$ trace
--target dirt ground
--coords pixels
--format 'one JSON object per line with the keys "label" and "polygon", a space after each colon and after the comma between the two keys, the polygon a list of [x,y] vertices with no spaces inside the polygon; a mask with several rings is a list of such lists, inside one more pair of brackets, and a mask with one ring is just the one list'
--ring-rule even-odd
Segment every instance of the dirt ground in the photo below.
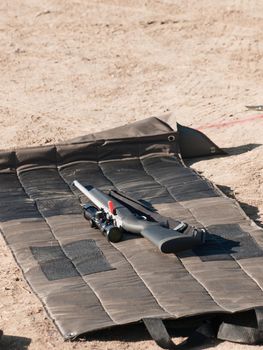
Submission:
{"label": "dirt ground", "polygon": [[[215,142],[229,152],[229,156],[195,162],[192,166],[219,186],[228,195],[236,197],[247,214],[259,224],[263,226],[263,112],[248,111],[244,106],[263,104],[262,70],[263,66],[263,2],[246,0],[202,0],[198,1],[160,0],[41,0],[0,0],[0,148],[16,147],[52,143],[172,111],[169,121],[174,125],[176,121],[188,126],[199,128]],[[4,241],[0,237],[0,327],[5,333],[0,349],[120,349],[135,350],[158,349],[143,332],[135,328],[131,331],[123,330],[120,335],[110,331],[106,342],[102,337],[90,342],[65,343],[44,310],[38,299],[30,290]],[[251,347],[227,343],[216,343],[211,348],[237,350]]]}

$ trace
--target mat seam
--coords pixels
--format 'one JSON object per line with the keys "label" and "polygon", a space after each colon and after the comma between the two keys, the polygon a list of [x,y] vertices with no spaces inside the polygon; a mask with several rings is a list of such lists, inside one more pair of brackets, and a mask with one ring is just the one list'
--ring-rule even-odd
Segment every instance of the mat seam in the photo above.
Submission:
{"label": "mat seam", "polygon": [[[133,272],[134,271],[137,277],[142,281],[145,286],[145,287],[150,293],[153,297],[153,298],[162,310],[172,316],[174,316],[174,315],[169,313],[159,304],[157,300],[154,296],[151,291],[146,284],[142,278],[138,274],[131,263],[115,245],[112,246],[124,257],[124,258],[130,266]],[[117,188],[114,184],[104,173],[100,165],[100,163],[98,160],[97,163],[98,167],[102,174],[105,178],[107,180],[111,183],[113,187]],[[67,181],[66,181],[61,173],[60,172],[58,167],[58,172],[61,178],[67,185],[70,189],[74,198],[76,197],[70,186],[69,186]],[[104,310],[108,313],[106,310],[106,309]],[[87,284],[89,285],[88,282]],[[103,305],[102,302],[101,304]],[[79,198],[78,199],[79,201]]]}
{"label": "mat seam", "polygon": [[[226,311],[228,311],[222,306],[221,306],[219,302],[217,302],[207,289],[199,280],[199,279],[190,272],[180,258],[178,256],[178,259],[181,263],[187,272],[196,280],[198,284],[202,286],[206,292],[215,303],[216,304],[221,308]],[[144,165],[140,156],[139,155],[139,159],[142,166],[146,174],[148,174],[151,178],[152,176],[153,181],[157,183],[162,187],[166,189],[167,192],[171,198],[176,203],[182,204],[176,200],[169,190],[166,185],[164,185],[157,180],[154,176],[147,171]],[[199,222],[191,212],[189,213],[195,218],[197,222]],[[188,209],[186,208],[185,208],[186,210]]]}
{"label": "mat seam", "polygon": [[254,281],[256,285],[258,285],[259,288],[263,291],[263,290],[262,288],[254,277],[252,277],[252,275],[247,271],[243,268],[242,264],[239,263],[239,260],[236,260],[237,263],[244,272]]}
{"label": "mat seam", "polygon": [[[62,246],[60,242],[57,238],[52,228],[45,217],[39,209],[37,202],[33,199],[32,199],[29,194],[26,190],[25,186],[23,185],[19,175],[17,175],[18,178],[22,188],[27,195],[27,196],[33,200],[36,207],[41,216],[46,223],[55,239],[58,243],[65,256],[69,259],[76,269],[76,270],[83,282],[87,287],[91,289],[91,290],[97,298],[102,308],[108,316],[113,323],[117,324],[110,316],[106,310],[104,308],[99,298],[92,288],[91,287],[84,279],[83,277],[78,270],[76,266],[66,253]],[[58,171],[58,168],[57,169]]]}
{"label": "mat seam", "polygon": [[[138,143],[138,160],[142,167],[142,168],[147,175],[152,178],[153,182],[154,182],[160,186],[160,188],[165,188],[168,194],[173,200],[177,202],[168,189],[165,185],[163,185],[155,179],[155,177],[148,173],[144,166],[140,156],[140,146]],[[215,300],[213,297],[205,287],[204,285],[200,283],[198,279],[194,277],[184,265],[179,257],[178,259],[182,264],[185,269],[188,273],[188,274],[192,276],[193,279],[197,281],[197,283],[203,287],[205,292],[207,293],[213,302],[217,305],[222,309],[226,311],[228,311],[226,309],[217,302]],[[102,169],[100,164],[98,160],[99,169],[100,168],[103,175],[106,179],[107,179],[116,187],[113,181],[106,176]],[[141,279],[146,286],[147,286],[143,279],[142,278],[136,271],[133,266],[131,262],[125,257],[133,268],[136,273]],[[147,287],[153,296],[154,296],[153,292]],[[154,298],[157,302],[160,305],[157,299],[157,298],[154,297]],[[161,308],[165,311],[166,309],[163,307]],[[193,215],[192,212],[191,215]]]}
{"label": "mat seam", "polygon": [[[144,169],[146,173],[152,177],[154,181],[158,183],[162,186],[166,188],[170,196],[186,210],[192,215],[194,219],[203,226],[203,225],[194,215],[191,210],[183,205],[181,201],[177,201],[167,187],[168,186],[163,185],[152,175],[147,171],[140,157],[139,158]],[[236,263],[247,276],[258,286],[261,291],[263,291],[263,289],[257,282],[248,272],[247,270],[240,265],[238,261],[232,254],[228,254]],[[214,187],[213,183],[209,182],[209,183],[211,186],[211,188],[217,192],[217,188],[215,187]],[[194,170],[194,171],[203,181],[207,181],[201,176]],[[211,294],[212,299],[220,306],[215,300]],[[197,282],[201,284],[201,282],[196,278]],[[185,268],[188,270],[180,259],[180,260]],[[209,294],[210,296],[210,294],[203,284],[202,284]],[[186,168],[188,168],[184,166],[184,162],[182,165]],[[252,236],[250,237],[255,241]]]}
{"label": "mat seam", "polygon": [[[147,175],[152,178],[153,182],[154,182],[160,186],[160,188],[164,188],[172,199],[177,202],[168,189],[165,185],[163,185],[155,179],[155,177],[148,173],[144,166],[140,156],[140,151],[138,147],[138,150],[138,160],[142,167],[142,168]],[[214,303],[220,307],[223,310],[227,311],[226,309],[217,302],[201,282],[196,278],[192,275],[182,262],[180,258],[177,259],[181,262],[181,263],[189,275],[191,275],[194,280],[200,285],[204,288],[204,290]],[[99,167],[104,177],[107,179],[116,187],[114,183],[103,171],[99,162],[98,163]],[[134,267],[128,258],[117,248],[124,256],[129,262],[138,276],[140,277],[145,285],[147,286],[146,282],[145,282],[142,278],[136,271]],[[153,292],[147,287],[153,296],[154,296]],[[160,305],[157,299],[157,298],[154,297],[158,304]],[[162,309],[166,310],[163,306]],[[191,215],[193,215],[192,212]],[[140,147],[139,145],[137,146]]]}
{"label": "mat seam", "polygon": [[143,283],[146,287],[147,289],[153,297],[157,304],[163,311],[169,315],[174,317],[175,315],[178,319],[179,316],[174,313],[169,312],[165,307],[161,305],[157,298],[155,296],[153,292],[146,282],[138,272],[137,272],[135,267],[126,255],[114,244],[114,246],[120,253],[129,263],[133,270]]}
{"label": "mat seam", "polygon": [[[25,279],[28,284],[34,293],[40,301],[48,315],[50,319],[56,326],[62,336],[67,339],[72,336],[70,335],[72,334],[66,335],[64,334],[61,329],[57,320],[51,316],[48,306],[44,301],[37,293],[37,292],[34,287],[29,281],[26,277],[26,273],[22,267],[18,262],[15,252],[12,247],[13,246],[8,244],[8,246],[10,246],[11,251],[14,258],[20,268]],[[18,179],[22,189],[29,199],[33,201],[35,206],[37,210],[48,227],[54,238],[58,243],[66,257],[68,258],[61,246],[59,241],[56,238],[51,228],[39,210],[35,200],[31,198],[23,185],[17,172],[16,173],[17,179]],[[5,235],[3,230],[1,228],[1,230],[6,241],[7,241],[7,239]],[[114,322],[113,320],[110,321]]]}
{"label": "mat seam", "polygon": [[[119,252],[125,259],[129,264],[134,272],[139,278],[142,281],[146,288],[152,296],[153,298],[162,310],[172,316],[175,316],[169,312],[160,304],[155,296],[152,291],[141,276],[139,274],[136,270],[131,262],[124,254],[124,253],[118,249],[114,243],[114,248],[119,251]],[[104,172],[99,161],[98,162],[98,166],[101,171],[102,175],[117,189],[118,189],[115,184]]]}
{"label": "mat seam", "polygon": [[[103,304],[101,300],[97,294],[94,289],[83,277],[78,270],[76,265],[75,265],[71,259],[70,259],[78,272],[80,275],[85,284],[86,285],[91,289],[97,298],[101,306],[110,319],[116,324],[118,324],[110,315]],[[70,192],[70,195],[75,199],[76,197],[68,183],[66,182],[64,178],[60,172],[58,165],[58,159],[57,155],[58,155],[57,147],[55,145],[56,157],[56,169],[59,176],[63,182],[68,188]],[[79,201],[79,198],[78,199]]]}
{"label": "mat seam", "polygon": [[61,330],[56,321],[51,315],[47,306],[44,301],[37,293],[33,286],[26,277],[26,273],[19,262],[18,262],[15,251],[13,249],[12,245],[9,244],[6,236],[3,229],[1,228],[0,227],[0,231],[4,240],[9,248],[13,257],[15,261],[19,267],[21,272],[24,279],[28,285],[32,290],[34,295],[35,295],[42,305],[48,316],[53,323],[54,323],[62,337],[64,337],[64,335]]}
{"label": "mat seam", "polygon": [[[142,165],[146,173],[150,175],[153,179],[156,182],[163,186],[167,189],[167,191],[171,197],[185,209],[190,212],[190,213],[196,220],[198,222],[203,226],[203,225],[194,215],[191,210],[183,205],[182,202],[176,200],[172,194],[167,187],[168,186],[163,185],[152,175],[147,171],[140,157],[139,156]],[[263,290],[257,282],[251,276],[238,262],[232,254],[228,254],[233,260],[241,269],[248,278],[254,283],[255,283],[259,290],[263,292]],[[195,276],[193,276],[192,272],[191,274],[181,259],[179,257],[179,259],[187,271],[196,279],[199,284],[201,284],[214,301],[214,302],[225,310],[227,311],[221,304],[217,302],[214,298],[209,292],[209,291],[201,281]],[[200,178],[203,180],[201,177]]]}
{"label": "mat seam", "polygon": [[[234,254],[228,254],[232,259],[241,269],[247,277],[249,277],[250,280],[258,287],[261,292],[263,292],[263,289],[258,283],[249,273],[246,269],[239,264],[238,259],[237,259],[232,255]],[[180,203],[184,208],[189,210],[193,216],[191,209],[184,207],[184,206],[181,201]],[[255,241],[254,239],[253,241]]]}
{"label": "mat seam", "polygon": [[[190,169],[198,176],[205,181],[210,184],[210,185],[213,189],[215,191],[220,195],[220,198],[225,198],[231,201],[233,205],[237,208],[246,221],[251,222],[251,220],[242,210],[240,205],[236,199],[233,199],[229,197],[221,190],[211,181],[207,179],[200,174],[199,174],[197,170],[196,170],[192,168]],[[263,287],[261,287],[257,280],[252,277],[248,271],[239,264],[238,259],[237,259],[231,254],[229,254],[232,258],[246,275],[258,286],[261,291],[263,291]],[[261,248],[261,247],[257,242],[257,241],[252,235],[248,234],[255,243]],[[190,212],[193,217],[195,217],[192,212],[191,209],[187,208],[180,202],[181,205]],[[181,159],[182,164],[184,168],[190,168],[185,163],[183,159]],[[260,230],[261,228],[257,226],[256,222],[255,224]]]}

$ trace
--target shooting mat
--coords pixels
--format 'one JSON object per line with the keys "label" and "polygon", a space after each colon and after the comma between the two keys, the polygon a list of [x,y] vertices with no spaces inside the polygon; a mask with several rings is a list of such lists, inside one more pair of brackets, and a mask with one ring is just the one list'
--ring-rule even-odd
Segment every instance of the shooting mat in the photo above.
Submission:
{"label": "shooting mat", "polygon": [[[127,126],[83,137],[63,144],[0,152],[0,227],[5,239],[30,286],[41,300],[51,318],[65,339],[71,339],[81,334],[110,327],[148,320],[182,320],[199,315],[227,315],[252,309],[260,324],[260,308],[263,304],[263,276],[262,272],[263,258],[263,232],[244,213],[235,201],[226,197],[212,184],[184,165],[182,158],[220,154],[224,153],[204,135],[197,131],[180,125],[174,130],[159,118],[151,118]],[[83,216],[80,204],[87,200],[70,184],[75,178],[84,185],[90,184],[104,191],[115,188],[137,199],[143,199],[151,203],[161,215],[186,222],[197,227],[204,227],[209,231],[208,243],[191,251],[186,251],[176,255],[160,253],[157,248],[144,238],[133,236],[115,244],[109,243],[99,231],[91,228]],[[238,341],[228,329],[229,334],[221,337]],[[224,321],[219,330],[223,335]]]}

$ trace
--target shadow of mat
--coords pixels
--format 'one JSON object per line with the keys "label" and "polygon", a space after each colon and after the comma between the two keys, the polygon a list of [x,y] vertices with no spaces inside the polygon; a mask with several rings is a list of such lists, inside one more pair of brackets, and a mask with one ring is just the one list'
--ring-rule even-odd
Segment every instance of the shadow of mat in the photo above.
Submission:
{"label": "shadow of mat", "polygon": [[205,157],[200,157],[190,158],[184,159],[184,163],[189,167],[198,162],[201,161],[209,160],[215,158],[223,158],[231,156],[235,156],[243,154],[253,150],[257,148],[258,147],[262,146],[262,144],[251,143],[247,144],[233,147],[225,148],[223,148],[223,151],[227,154],[213,155],[215,156],[210,155]]}
{"label": "shadow of mat", "polygon": [[[71,343],[81,343],[95,341],[105,342],[105,347],[108,342],[115,341],[126,343],[133,343],[145,341],[151,341],[152,339],[143,325],[139,324],[135,324],[131,325],[120,326],[110,329],[94,332],[90,334],[81,336],[76,339]],[[15,336],[3,335],[0,341],[0,350],[27,350],[31,342],[31,338],[21,337]],[[180,336],[175,329],[169,329],[169,333],[173,340],[177,345],[183,342],[189,334],[188,335],[188,331],[184,331],[180,330]],[[218,340],[214,339],[209,339],[206,343],[194,347],[195,350],[202,350],[210,348],[215,346],[222,342]],[[157,344],[155,349],[161,349]]]}
{"label": "shadow of mat", "polygon": [[30,338],[15,336],[3,335],[0,341],[0,350],[27,350],[31,342],[31,340]]}
{"label": "shadow of mat", "polygon": [[256,148],[262,146],[262,144],[251,143],[243,145],[234,147],[224,148],[223,149],[227,154],[232,155],[238,155],[251,151]]}

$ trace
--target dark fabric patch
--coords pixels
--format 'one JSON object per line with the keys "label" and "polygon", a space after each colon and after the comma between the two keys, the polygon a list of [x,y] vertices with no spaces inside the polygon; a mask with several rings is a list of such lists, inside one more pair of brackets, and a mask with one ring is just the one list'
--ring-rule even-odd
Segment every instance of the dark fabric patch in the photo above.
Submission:
{"label": "dark fabric patch", "polygon": [[73,277],[78,276],[79,274],[70,260],[65,257],[65,258],[51,260],[44,262],[40,263],[40,266],[43,273],[44,273],[48,280],[53,281],[51,280],[56,280]]}
{"label": "dark fabric patch", "polygon": [[53,260],[63,258],[65,257],[65,255],[62,250],[60,246],[47,246],[43,247],[30,247],[32,253],[34,257],[37,261],[41,263],[46,262],[50,260]]}
{"label": "dark fabric patch", "polygon": [[53,198],[43,199],[37,200],[37,205],[39,210],[45,218],[61,215],[71,215],[80,214],[83,212],[82,211],[77,198],[72,198],[68,196],[62,196],[64,197],[57,198]]}
{"label": "dark fabric patch", "polygon": [[61,279],[78,276],[79,274],[71,261],[64,254],[62,249],[58,246],[51,246],[49,247],[30,247],[32,253],[34,257],[39,263],[40,267],[46,278],[50,281]]}
{"label": "dark fabric patch", "polygon": [[206,261],[227,260],[234,258],[238,260],[243,259],[255,257],[263,257],[263,251],[253,238],[246,232],[240,228],[239,224],[231,224],[225,225],[221,225],[216,225],[208,227],[209,233],[207,237],[208,239],[206,244],[202,246],[194,248],[194,252],[200,257],[202,261]]}
{"label": "dark fabric patch", "polygon": [[255,257],[263,257],[263,251],[253,238],[246,232],[237,224],[230,224],[228,225],[218,225],[211,228],[211,232],[212,231],[221,237],[221,239],[227,240],[231,239],[232,241],[236,242],[236,246],[233,250],[232,256],[237,260]]}
{"label": "dark fabric patch", "polygon": [[48,280],[55,280],[72,277],[80,275],[86,275],[114,269],[106,259],[103,253],[96,244],[95,240],[83,240],[75,242],[63,246],[64,252],[60,246],[40,247],[30,247],[32,253],[35,259],[38,261],[42,271],[44,273]]}
{"label": "dark fabric patch", "polygon": [[236,242],[232,240],[228,240],[218,236],[208,233],[206,236],[206,243],[203,245],[198,246],[193,249],[194,253],[199,256],[202,261],[216,261],[229,260],[233,260],[233,256],[229,255],[235,252],[235,247],[239,246],[239,242]]}
{"label": "dark fabric patch", "polygon": [[81,275],[86,275],[115,269],[109,263],[103,253],[97,245],[94,240],[88,239],[90,240],[84,240],[78,241],[68,244],[63,247],[67,255],[73,262],[77,269]]}

